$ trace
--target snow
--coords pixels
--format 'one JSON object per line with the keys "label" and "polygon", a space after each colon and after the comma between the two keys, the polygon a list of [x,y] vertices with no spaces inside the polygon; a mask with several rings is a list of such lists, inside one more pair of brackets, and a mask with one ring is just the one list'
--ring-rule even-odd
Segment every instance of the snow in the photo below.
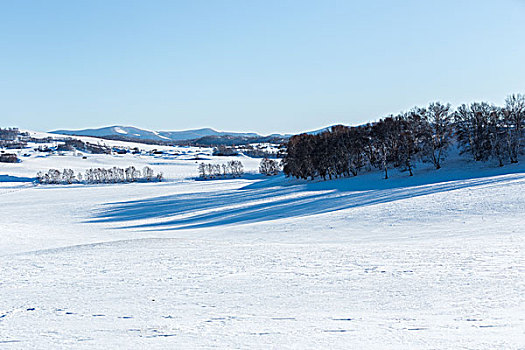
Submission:
{"label": "snow", "polygon": [[158,137],[166,140],[170,140],[169,138],[162,135],[160,135],[160,133],[156,131],[152,131],[152,133],[156,135]]}
{"label": "snow", "polygon": [[128,134],[128,132],[117,126],[118,127],[114,127],[113,130],[114,131],[117,133],[124,134]]}
{"label": "snow", "polygon": [[[137,147],[142,150],[141,154],[114,154],[109,156],[92,154],[81,152],[61,152],[57,154],[35,151],[34,149],[42,145],[55,146],[60,142],[54,142],[46,144],[36,143],[29,143],[26,149],[11,151],[17,153],[22,160],[22,163],[0,163],[0,174],[34,179],[38,171],[46,171],[51,168],[58,169],[70,168],[76,172],[83,172],[87,169],[100,167],[109,168],[115,166],[123,168],[131,166],[141,169],[145,166],[149,166],[156,172],[162,172],[167,180],[171,181],[197,177],[198,173],[197,168],[199,162],[216,163],[225,163],[230,160],[240,160],[243,164],[246,172],[257,172],[260,160],[244,156],[236,157],[220,157],[212,156],[212,148],[177,146],[165,146],[141,144],[129,142],[98,139],[91,137],[74,137],[85,142],[103,145],[110,147],[133,148]],[[40,137],[46,137],[47,134],[30,132],[31,134]],[[162,151],[164,154],[149,154],[152,150]]]}
{"label": "snow", "polygon": [[[390,180],[382,180],[380,171],[336,181],[298,181],[280,177],[266,178],[254,175],[259,160],[239,156],[250,173],[242,179],[195,181],[197,166],[193,158],[200,153],[212,162],[222,162],[230,157],[213,157],[209,149],[167,147],[164,155],[88,155],[86,160],[71,154],[42,157],[33,152],[19,164],[0,164],[0,344],[8,349],[43,348],[154,348],[283,348],[467,349],[522,348],[525,340],[525,238],[523,224],[525,209],[525,166],[521,164],[500,168],[452,159],[438,172],[421,165],[413,177],[392,171]],[[29,180],[38,170],[67,167],[78,170],[93,166],[149,166],[168,175],[168,182],[107,185],[34,186]]]}

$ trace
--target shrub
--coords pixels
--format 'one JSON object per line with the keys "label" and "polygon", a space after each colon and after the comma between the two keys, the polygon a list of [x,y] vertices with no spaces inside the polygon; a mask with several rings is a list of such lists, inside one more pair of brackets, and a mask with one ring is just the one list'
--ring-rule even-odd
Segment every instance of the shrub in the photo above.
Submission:
{"label": "shrub", "polygon": [[280,169],[278,162],[275,160],[270,159],[266,158],[263,158],[260,163],[259,170],[260,173],[267,176],[271,176],[276,175],[279,173]]}

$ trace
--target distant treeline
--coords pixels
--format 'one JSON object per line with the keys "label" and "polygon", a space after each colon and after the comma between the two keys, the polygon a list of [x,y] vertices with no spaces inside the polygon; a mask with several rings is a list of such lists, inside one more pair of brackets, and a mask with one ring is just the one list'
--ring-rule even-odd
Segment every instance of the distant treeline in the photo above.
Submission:
{"label": "distant treeline", "polygon": [[270,143],[279,144],[288,140],[284,137],[270,136],[250,137],[225,135],[221,136],[214,135],[210,136],[206,136],[195,139],[185,140],[166,140],[166,141],[146,139],[122,135],[106,135],[104,136],[97,136],[97,138],[111,140],[139,143],[152,145],[173,146],[183,146],[206,147],[229,146],[249,145],[255,143]]}
{"label": "distant treeline", "polygon": [[233,136],[229,135],[219,136],[214,135],[210,136],[205,136],[197,139],[184,141],[180,141],[174,142],[174,144],[184,146],[207,147],[228,146],[244,146],[252,144],[261,143],[281,144],[287,140],[287,137],[269,136],[250,137],[240,136]]}
{"label": "distant treeline", "polygon": [[266,150],[266,147],[258,145],[229,146],[219,145],[213,149],[212,155],[217,156],[236,156],[241,153],[249,157],[254,158],[277,158],[282,155],[280,153],[270,152]]}
{"label": "distant treeline", "polygon": [[95,144],[87,142],[82,141],[77,139],[67,139],[64,144],[58,145],[57,151],[74,151],[75,149],[80,151],[87,152],[94,154],[111,154],[112,150],[110,147],[103,145]]}
{"label": "distant treeline", "polygon": [[516,163],[523,149],[523,129],[525,125],[525,96],[518,94],[507,97],[504,108],[484,102],[461,105],[456,111],[452,110],[450,104],[432,103],[426,108],[416,107],[409,111],[358,127],[334,126],[329,130],[316,135],[304,134],[293,136],[286,144],[287,150],[282,162],[284,173],[288,176],[305,179],[328,178],[357,175],[364,170],[381,169],[387,179],[389,169],[397,168],[412,175],[415,164],[420,161],[431,162],[436,169],[440,168],[452,143],[457,142],[462,154],[466,154],[475,161],[487,161],[493,159],[501,166],[507,163]]}
{"label": "distant treeline", "polygon": [[22,132],[17,128],[0,128],[0,148],[15,149],[20,148],[24,148],[27,146],[27,142],[29,138],[29,134],[26,132]]}

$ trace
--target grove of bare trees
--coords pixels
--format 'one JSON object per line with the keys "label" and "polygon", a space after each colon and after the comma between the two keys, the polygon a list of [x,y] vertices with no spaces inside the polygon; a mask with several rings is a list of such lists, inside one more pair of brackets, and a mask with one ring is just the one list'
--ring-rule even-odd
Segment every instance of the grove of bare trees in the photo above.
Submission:
{"label": "grove of bare trees", "polygon": [[107,169],[103,168],[95,168],[87,169],[83,175],[80,173],[76,174],[72,169],[63,169],[63,171],[55,169],[50,169],[46,172],[39,172],[37,175],[37,181],[42,184],[62,184],[85,183],[89,184],[112,183],[139,182],[146,182],[155,181],[159,182],[163,180],[163,174],[161,173],[154,174],[153,170],[147,166],[141,171],[133,166],[131,166],[125,169],[115,167]]}
{"label": "grove of bare trees", "polygon": [[432,103],[426,108],[416,107],[407,112],[389,116],[376,122],[356,127],[334,126],[329,130],[318,134],[302,134],[291,137],[286,146],[286,152],[282,161],[283,170],[286,175],[304,179],[329,179],[353,175],[357,175],[364,170],[381,169],[386,180],[390,169],[395,168],[413,175],[414,168],[418,162],[431,162],[436,169],[440,169],[452,144],[457,143],[461,153],[467,155],[475,161],[485,161],[494,160],[500,167],[507,163],[516,163],[523,150],[523,129],[525,125],[525,95],[518,94],[507,97],[504,107],[497,106],[483,102],[479,103],[463,104],[453,111],[450,104]]}
{"label": "grove of bare trees", "polygon": [[205,179],[221,178],[230,177],[237,177],[241,176],[244,172],[244,168],[243,164],[239,161],[235,160],[231,160],[226,163],[220,164],[200,163],[198,167],[199,175],[200,178]]}

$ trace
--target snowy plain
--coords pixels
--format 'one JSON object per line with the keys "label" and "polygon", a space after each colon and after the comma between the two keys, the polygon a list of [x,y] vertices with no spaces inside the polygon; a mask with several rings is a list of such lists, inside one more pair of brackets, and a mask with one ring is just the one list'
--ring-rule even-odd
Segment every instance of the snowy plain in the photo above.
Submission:
{"label": "snowy plain", "polygon": [[[155,349],[183,348],[370,349],[525,349],[525,166],[521,164],[500,168],[453,159],[437,172],[421,165],[412,177],[394,171],[390,180],[382,180],[379,171],[340,180],[307,182],[278,177],[266,178],[251,174],[239,179],[197,181],[196,153],[216,163],[230,158],[212,157],[207,149],[172,149],[173,155],[90,155],[85,159],[71,154],[43,156],[30,152],[19,164],[0,164],[0,347],[8,349],[134,348]],[[167,182],[102,185],[59,185],[37,186],[28,181],[38,170],[111,166],[148,165],[166,175]],[[240,156],[247,172],[255,173],[258,160]]]}

